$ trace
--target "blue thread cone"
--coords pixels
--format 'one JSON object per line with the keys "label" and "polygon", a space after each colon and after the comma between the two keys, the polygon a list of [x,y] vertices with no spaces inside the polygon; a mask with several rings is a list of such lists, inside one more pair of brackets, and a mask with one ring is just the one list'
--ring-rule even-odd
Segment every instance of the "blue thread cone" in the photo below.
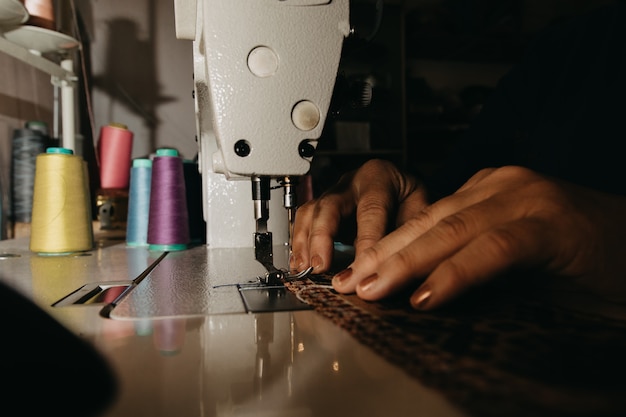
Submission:
{"label": "blue thread cone", "polygon": [[130,181],[127,226],[126,241],[128,246],[148,246],[147,240],[149,216],[150,198],[150,193],[152,174],[152,160],[145,158],[134,159],[130,173]]}

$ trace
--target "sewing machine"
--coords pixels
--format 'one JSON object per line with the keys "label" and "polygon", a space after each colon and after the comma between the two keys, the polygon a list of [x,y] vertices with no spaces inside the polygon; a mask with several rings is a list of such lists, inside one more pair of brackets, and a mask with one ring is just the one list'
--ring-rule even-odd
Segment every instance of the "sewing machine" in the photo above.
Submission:
{"label": "sewing machine", "polygon": [[[307,174],[318,140],[321,136],[332,97],[344,40],[350,33],[349,0],[277,0],[248,2],[227,0],[199,1],[175,0],[177,38],[193,40],[196,125],[199,144],[199,167],[203,182],[203,212],[207,225],[206,245],[210,248],[254,248],[254,257],[266,270],[257,276],[261,284],[279,287],[268,291],[279,291],[281,296],[258,297],[249,291],[241,291],[246,306],[264,309],[263,303],[271,303],[270,309],[292,309],[299,304],[292,295],[280,288],[285,279],[291,277],[288,270],[290,232],[297,206],[296,190],[300,176]],[[247,30],[241,30],[241,23],[246,25]]]}
{"label": "sewing machine", "polygon": [[175,0],[176,34],[179,39],[193,40],[195,99],[199,152],[199,164],[203,179],[204,216],[207,222],[207,244],[211,247],[245,247],[265,245],[270,241],[278,245],[288,245],[289,229],[297,203],[295,192],[298,177],[307,173],[319,138],[322,132],[333,92],[344,39],[350,34],[349,0],[268,0],[249,2],[227,0],[199,1]]}

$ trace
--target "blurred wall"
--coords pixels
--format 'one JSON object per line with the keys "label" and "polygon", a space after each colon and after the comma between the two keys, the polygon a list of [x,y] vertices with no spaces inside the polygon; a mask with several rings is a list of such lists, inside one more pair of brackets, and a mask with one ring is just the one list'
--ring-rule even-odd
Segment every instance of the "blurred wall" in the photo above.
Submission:
{"label": "blurred wall", "polygon": [[193,80],[192,42],[175,39],[174,0],[91,0],[90,4],[81,11],[88,26],[91,52],[92,94],[96,141],[101,127],[112,122],[125,124],[135,134],[133,157],[148,155],[161,147],[175,147],[185,158],[192,159],[196,154],[194,105],[192,96]]}

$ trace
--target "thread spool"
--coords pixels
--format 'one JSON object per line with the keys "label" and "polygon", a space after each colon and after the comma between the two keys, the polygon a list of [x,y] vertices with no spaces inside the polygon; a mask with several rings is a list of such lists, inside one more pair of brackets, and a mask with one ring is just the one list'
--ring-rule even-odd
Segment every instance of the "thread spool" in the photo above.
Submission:
{"label": "thread spool", "polygon": [[52,0],[23,0],[24,6],[28,12],[29,18],[26,23],[26,24],[52,30],[56,30],[55,14]]}
{"label": "thread spool", "polygon": [[11,192],[12,210],[12,218],[15,223],[30,223],[32,216],[32,206],[36,159],[38,155],[45,152],[47,139],[41,131],[28,128],[14,130],[12,145],[12,165],[11,176],[12,188]]}
{"label": "thread spool", "polygon": [[147,246],[148,223],[150,204],[150,191],[152,175],[152,160],[145,158],[134,159],[130,173],[130,181],[128,211],[126,238],[127,245],[132,246]]}
{"label": "thread spool", "polygon": [[131,158],[133,139],[133,134],[125,125],[113,123],[101,128],[98,148],[100,159],[100,174],[101,188],[106,189],[127,189],[129,185]]}
{"label": "thread spool", "polygon": [[176,149],[163,148],[157,151],[153,161],[150,194],[150,206],[147,238],[149,250],[168,251],[185,250],[190,241],[189,225],[183,162]]}
{"label": "thread spool", "polygon": [[49,136],[47,124],[45,122],[36,120],[26,121],[24,128],[29,129],[39,132],[45,137],[47,138]]}
{"label": "thread spool", "polygon": [[34,186],[30,244],[30,250],[41,255],[61,255],[93,249],[93,230],[91,220],[91,210],[87,170],[86,164],[81,157],[74,155],[72,150],[65,148],[48,148],[46,152],[37,156]]}

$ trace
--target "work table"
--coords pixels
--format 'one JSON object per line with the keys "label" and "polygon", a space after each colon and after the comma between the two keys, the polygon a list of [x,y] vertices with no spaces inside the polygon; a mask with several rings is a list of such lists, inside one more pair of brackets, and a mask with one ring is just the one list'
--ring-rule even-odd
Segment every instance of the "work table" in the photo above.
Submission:
{"label": "work table", "polygon": [[[65,256],[43,256],[29,252],[27,238],[0,241],[0,281],[21,294],[101,355],[113,374],[117,394],[100,415],[104,417],[145,416],[439,416],[443,417],[501,415],[624,415],[626,407],[621,400],[626,387],[621,381],[609,382],[614,374],[626,370],[622,353],[626,347],[626,316],[621,306],[612,305],[601,315],[571,310],[572,305],[583,306],[574,293],[557,307],[546,299],[516,304],[484,295],[445,312],[427,314],[408,311],[400,300],[372,304],[334,293],[324,281],[290,283],[287,288],[289,296],[295,295],[301,306],[290,311],[251,312],[240,299],[241,286],[263,271],[247,249],[213,249],[200,245],[178,252],[160,253],[126,245],[121,236],[99,236],[92,251]],[[85,364],[84,380],[73,384],[94,383],[89,364]],[[72,391],[60,391],[70,402]],[[231,266],[235,261],[240,275],[236,276]],[[20,320],[19,310],[11,319]]]}
{"label": "work table", "polygon": [[[157,266],[131,293],[143,300],[169,295],[171,299],[160,299],[153,311],[127,310],[108,319],[101,316],[101,310],[162,254],[149,252],[146,248],[129,248],[120,240],[98,240],[98,248],[86,253],[67,256],[41,256],[28,251],[28,238],[0,241],[0,281],[19,292],[73,333],[93,346],[111,367],[117,381],[118,395],[102,416],[341,416],[350,415],[373,416],[385,415],[404,416],[415,415],[460,416],[464,415],[432,389],[427,388],[356,340],[347,332],[312,310],[259,313],[201,311],[211,303],[199,294],[187,304],[169,304],[177,298],[176,287],[185,283],[154,281],[170,276]],[[102,298],[79,304],[54,307],[55,303],[81,287],[95,283],[111,289]],[[211,254],[207,247],[201,246],[179,253],[168,253],[173,258],[207,258]],[[89,363],[85,367],[84,384],[90,384]],[[65,392],[68,402],[72,402],[72,392]],[[161,260],[160,266],[166,269],[172,266]],[[19,320],[19,310],[14,317]]]}

